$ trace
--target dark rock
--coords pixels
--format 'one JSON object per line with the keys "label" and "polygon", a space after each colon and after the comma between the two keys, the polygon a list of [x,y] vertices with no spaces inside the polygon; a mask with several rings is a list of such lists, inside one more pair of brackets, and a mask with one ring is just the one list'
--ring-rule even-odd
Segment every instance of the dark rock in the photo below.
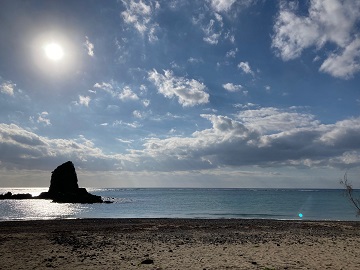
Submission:
{"label": "dark rock", "polygon": [[84,188],[79,188],[77,191],[73,192],[50,192],[52,193],[47,192],[43,192],[36,198],[41,199],[52,199],[54,203],[55,202],[60,203],[102,203],[103,201],[101,197],[101,196],[94,195],[87,192],[88,191]]}
{"label": "dark rock", "polygon": [[31,194],[27,193],[23,194],[13,194],[10,192],[8,192],[4,194],[0,194],[0,199],[31,199],[33,198]]}
{"label": "dark rock", "polygon": [[142,261],[141,264],[152,264],[155,262],[151,259],[146,259]]}
{"label": "dark rock", "polygon": [[3,199],[11,199],[12,195],[12,193],[10,192],[8,192],[4,194],[0,194],[0,198]]}
{"label": "dark rock", "polygon": [[31,199],[33,198],[31,194],[27,193],[23,194],[16,194],[12,195],[12,198],[15,199]]}
{"label": "dark rock", "polygon": [[52,173],[49,190],[48,192],[53,194],[58,193],[71,193],[76,192],[79,188],[78,184],[78,180],[74,165],[71,161],[69,161],[57,167]]}
{"label": "dark rock", "polygon": [[[86,188],[79,188],[77,176],[74,165],[71,161],[69,161],[57,167],[52,173],[49,190],[47,192],[43,192],[38,196],[34,197],[30,194],[12,194],[10,191],[4,194],[0,194],[0,200],[7,199],[50,199],[54,202],[63,203],[103,203],[101,196],[94,195],[87,192]],[[111,203],[111,201],[106,201],[106,203]]]}
{"label": "dark rock", "polygon": [[87,192],[86,188],[79,188],[78,184],[78,180],[74,165],[71,161],[69,161],[57,167],[52,173],[49,190],[40,194],[37,198],[44,199],[51,199],[55,202],[62,203],[103,203],[101,196],[94,195]]}

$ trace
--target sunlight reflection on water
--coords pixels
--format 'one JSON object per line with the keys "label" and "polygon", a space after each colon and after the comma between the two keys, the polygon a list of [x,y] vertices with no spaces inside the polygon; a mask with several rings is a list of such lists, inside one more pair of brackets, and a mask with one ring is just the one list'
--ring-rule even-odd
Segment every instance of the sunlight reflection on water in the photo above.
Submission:
{"label": "sunlight reflection on water", "polygon": [[[0,205],[1,220],[22,220],[45,219],[55,219],[74,218],[78,216],[81,212],[85,211],[85,206],[78,204],[68,204],[66,203],[62,204],[54,203],[50,200],[40,200],[36,199],[32,200],[3,200]],[[42,192],[48,191],[48,188],[0,188],[0,195],[10,191],[14,194],[20,194],[29,193],[33,196],[38,196]]]}
{"label": "sunlight reflection on water", "polygon": [[79,204],[73,204],[63,203],[65,204],[52,203],[51,200],[39,200],[35,199],[33,200],[6,200],[4,204],[2,204],[1,210],[4,216],[6,216],[8,220],[14,220],[19,219],[23,220],[40,219],[74,218],[77,215],[84,209],[84,206]]}

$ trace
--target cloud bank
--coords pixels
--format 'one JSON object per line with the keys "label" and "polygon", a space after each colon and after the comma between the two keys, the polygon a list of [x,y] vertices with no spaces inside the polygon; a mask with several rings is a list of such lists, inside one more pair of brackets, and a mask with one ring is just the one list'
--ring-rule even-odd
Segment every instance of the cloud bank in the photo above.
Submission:
{"label": "cloud bank", "polygon": [[164,139],[153,137],[145,140],[142,149],[128,149],[128,153],[120,155],[106,154],[90,140],[81,135],[76,139],[52,139],[38,135],[15,125],[0,124],[0,142],[2,167],[15,167],[41,169],[48,166],[52,167],[69,158],[88,170],[104,170],[108,169],[130,171],[174,171],[208,169],[231,167],[236,167],[240,168],[244,166],[277,167],[291,166],[296,167],[322,167],[349,168],[360,165],[360,118],[353,118],[326,125],[316,120],[313,115],[297,113],[291,110],[281,110],[273,108],[263,108],[256,110],[250,110],[239,112],[235,118],[212,114],[201,114],[203,118],[208,120],[211,124],[210,128],[197,131],[190,136],[180,137],[169,137]]}

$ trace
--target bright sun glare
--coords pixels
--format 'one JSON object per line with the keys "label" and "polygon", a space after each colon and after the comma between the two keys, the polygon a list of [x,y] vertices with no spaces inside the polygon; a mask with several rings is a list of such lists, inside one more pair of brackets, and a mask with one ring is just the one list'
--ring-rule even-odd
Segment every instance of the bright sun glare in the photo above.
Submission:
{"label": "bright sun glare", "polygon": [[45,44],[44,48],[46,56],[51,60],[56,61],[58,61],[62,59],[64,55],[64,52],[62,48],[59,44],[55,43],[50,43],[46,45]]}

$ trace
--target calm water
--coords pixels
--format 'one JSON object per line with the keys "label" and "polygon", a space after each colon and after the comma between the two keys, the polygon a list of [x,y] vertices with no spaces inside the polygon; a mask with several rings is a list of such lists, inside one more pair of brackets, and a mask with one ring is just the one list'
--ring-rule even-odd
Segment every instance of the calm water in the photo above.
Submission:
{"label": "calm water", "polygon": [[[266,190],[262,189],[121,189],[88,188],[89,192],[115,202],[111,204],[61,204],[53,203],[47,200],[0,200],[0,221],[9,220],[50,219],[83,218],[245,218],[268,219],[294,219],[317,220],[360,220],[356,215],[356,211],[345,196],[343,190],[314,190],[270,189]],[[9,191],[15,193],[30,193],[35,196],[48,188],[0,188],[0,194]],[[357,189],[355,197],[360,197],[360,193]],[[299,217],[300,212],[304,217]]]}

